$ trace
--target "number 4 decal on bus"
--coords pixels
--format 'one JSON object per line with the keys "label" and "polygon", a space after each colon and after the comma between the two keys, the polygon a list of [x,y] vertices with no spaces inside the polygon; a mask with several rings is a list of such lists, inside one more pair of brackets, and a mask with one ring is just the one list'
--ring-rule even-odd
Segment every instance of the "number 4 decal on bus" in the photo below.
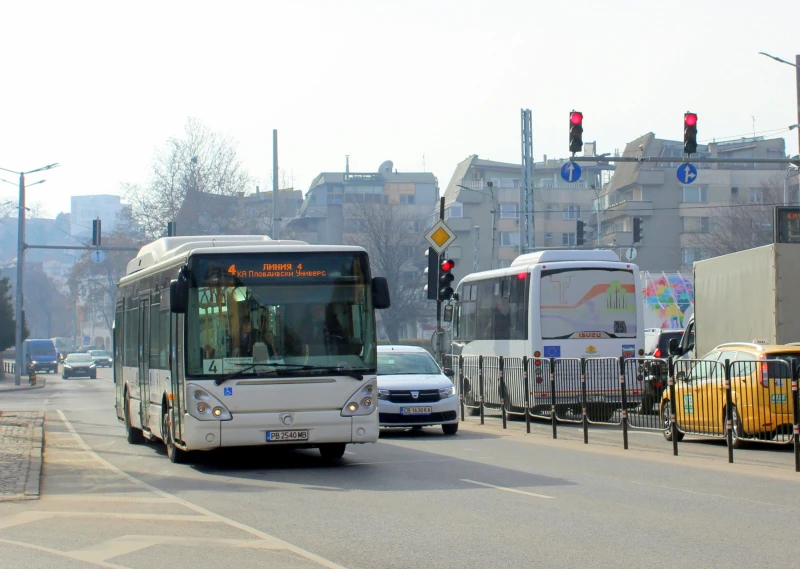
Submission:
{"label": "number 4 decal on bus", "polygon": [[222,372],[222,359],[203,359],[203,374],[217,374]]}

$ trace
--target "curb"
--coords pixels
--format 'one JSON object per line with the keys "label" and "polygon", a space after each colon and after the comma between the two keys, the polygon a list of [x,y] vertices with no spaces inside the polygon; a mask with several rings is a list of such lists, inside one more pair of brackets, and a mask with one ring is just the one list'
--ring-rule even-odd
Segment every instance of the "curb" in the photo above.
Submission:
{"label": "curb", "polygon": [[29,466],[24,494],[24,499],[39,499],[40,495],[40,486],[43,462],[44,432],[43,426],[44,420],[44,412],[40,411],[36,421],[36,425],[34,428],[33,444],[29,455]]}

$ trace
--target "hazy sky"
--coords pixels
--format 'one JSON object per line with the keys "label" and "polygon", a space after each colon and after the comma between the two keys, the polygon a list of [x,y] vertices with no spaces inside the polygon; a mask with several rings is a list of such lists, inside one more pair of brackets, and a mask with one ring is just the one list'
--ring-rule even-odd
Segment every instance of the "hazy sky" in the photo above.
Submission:
{"label": "hazy sky", "polygon": [[[432,171],[445,186],[457,162],[474,153],[489,159],[520,161],[520,108],[532,109],[535,158],[567,156],[568,111],[584,111],[584,141],[597,140],[598,152],[612,152],[649,130],[665,138],[682,139],[682,114],[689,109],[699,114],[699,141],[749,135],[754,131],[786,137],[788,152],[798,153],[797,132],[786,129],[797,122],[794,69],[757,54],[762,50],[791,61],[800,50],[800,0],[755,3],[749,0],[645,2],[455,0],[399,1],[236,1],[42,2],[4,2],[0,38],[3,77],[0,110],[0,167],[23,171],[58,161],[61,167],[46,174],[47,183],[29,189],[29,202],[42,202],[50,215],[69,210],[70,194],[120,193],[120,182],[146,182],[153,153],[169,136],[180,135],[189,115],[238,142],[239,153],[253,176],[265,180],[271,170],[271,130],[279,129],[280,163],[304,192],[318,171],[342,171],[348,153],[353,171],[374,171],[387,158],[401,171],[422,171]],[[16,198],[14,187],[0,183],[0,201]],[[17,182],[13,173],[1,177]]]}

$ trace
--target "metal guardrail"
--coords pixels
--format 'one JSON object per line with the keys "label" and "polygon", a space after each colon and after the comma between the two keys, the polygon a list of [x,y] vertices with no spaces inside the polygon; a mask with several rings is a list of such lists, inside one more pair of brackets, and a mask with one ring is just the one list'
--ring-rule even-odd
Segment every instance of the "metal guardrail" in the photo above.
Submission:
{"label": "metal guardrail", "polygon": [[733,451],[747,441],[794,444],[795,470],[800,473],[800,360],[779,359],[750,361],[670,360],[658,358],[509,358],[494,356],[446,356],[444,364],[454,370],[463,421],[466,412],[479,416],[482,425],[487,414],[500,414],[505,429],[510,416],[524,417],[528,434],[532,418],[550,420],[555,440],[559,423],[581,424],[585,443],[589,443],[589,425],[616,425],[621,428],[624,448],[628,449],[628,432],[632,429],[659,430],[672,443],[674,456],[678,454],[678,443],[687,435],[722,438],[727,441],[729,462],[733,462]]}

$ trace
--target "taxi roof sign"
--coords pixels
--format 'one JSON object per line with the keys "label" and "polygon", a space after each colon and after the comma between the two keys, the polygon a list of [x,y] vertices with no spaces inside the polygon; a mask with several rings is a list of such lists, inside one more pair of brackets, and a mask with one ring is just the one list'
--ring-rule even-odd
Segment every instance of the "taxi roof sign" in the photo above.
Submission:
{"label": "taxi roof sign", "polygon": [[456,239],[455,233],[447,226],[443,220],[439,220],[436,224],[433,225],[429,231],[425,234],[425,238],[435,251],[440,254]]}
{"label": "taxi roof sign", "polygon": [[768,344],[767,343],[767,341],[763,339],[753,339],[753,344],[764,345]]}

